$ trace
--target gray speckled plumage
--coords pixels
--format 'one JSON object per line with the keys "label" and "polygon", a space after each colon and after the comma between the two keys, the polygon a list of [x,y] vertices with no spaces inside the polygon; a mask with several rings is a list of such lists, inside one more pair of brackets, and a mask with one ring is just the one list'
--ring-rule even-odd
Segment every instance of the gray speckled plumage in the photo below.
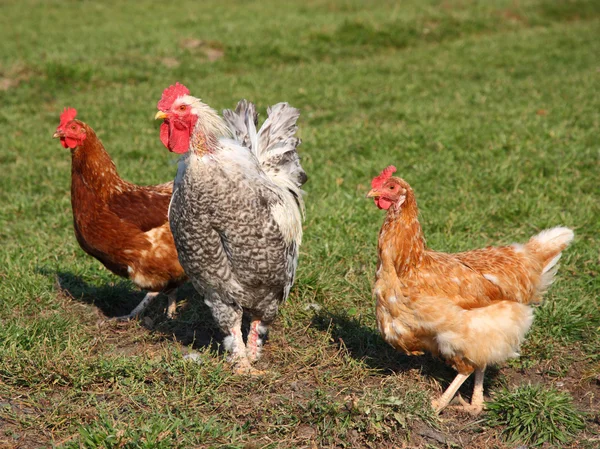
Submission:
{"label": "gray speckled plumage", "polygon": [[[170,223],[174,234],[180,261],[195,287],[207,295],[207,300],[220,327],[226,332],[232,327],[234,317],[230,317],[230,310],[246,309],[253,315],[268,323],[276,317],[278,304],[285,299],[293,281],[293,273],[297,258],[297,246],[295,242],[286,243],[270,212],[269,204],[281,201],[276,194],[253,177],[249,178],[238,172],[226,170],[208,156],[200,158],[190,153],[187,158],[185,172],[176,188],[171,205]],[[220,309],[220,303],[226,306],[224,313]]]}
{"label": "gray speckled plumage", "polygon": [[[257,133],[254,105],[242,101],[235,112],[229,111],[224,112],[235,140],[221,138],[217,147],[207,152],[190,151],[180,161],[170,209],[170,223],[181,264],[197,290],[203,294],[216,322],[226,336],[231,335],[240,339],[232,329],[239,329],[243,310],[255,321],[260,321],[261,326],[255,326],[264,332],[277,315],[279,305],[286,299],[293,285],[302,233],[301,225],[303,208],[300,186],[306,179],[296,151],[299,140],[293,136],[296,130],[297,110],[286,105],[282,108],[276,105],[262,129]],[[296,111],[290,118],[289,111]],[[287,153],[294,154],[281,159]]]}

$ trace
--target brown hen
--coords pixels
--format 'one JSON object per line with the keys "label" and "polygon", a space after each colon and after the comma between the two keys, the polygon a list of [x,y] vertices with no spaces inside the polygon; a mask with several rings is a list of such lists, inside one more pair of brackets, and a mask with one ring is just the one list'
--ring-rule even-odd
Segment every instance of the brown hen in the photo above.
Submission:
{"label": "brown hen", "polygon": [[116,275],[130,279],[138,287],[149,291],[139,305],[129,314],[118,318],[122,320],[130,319],[140,314],[161,291],[168,295],[169,302],[167,314],[171,318],[176,308],[176,288],[187,279],[179,262],[168,220],[168,210],[173,188],[173,182],[151,186],[139,186],[125,181],[118,175],[115,165],[91,127],[75,118],[76,110],[67,107],[61,116],[61,122],[53,137],[60,139],[63,146],[70,149],[72,158],[71,185],[71,200],[75,235],[79,244],[84,251],[98,260],[108,269]]}

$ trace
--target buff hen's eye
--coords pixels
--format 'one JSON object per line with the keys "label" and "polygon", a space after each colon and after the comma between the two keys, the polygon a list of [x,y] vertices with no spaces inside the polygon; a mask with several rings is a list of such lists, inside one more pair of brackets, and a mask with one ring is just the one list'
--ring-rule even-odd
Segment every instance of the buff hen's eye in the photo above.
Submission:
{"label": "buff hen's eye", "polygon": [[181,111],[185,111],[187,107],[186,105],[180,105],[178,109]]}

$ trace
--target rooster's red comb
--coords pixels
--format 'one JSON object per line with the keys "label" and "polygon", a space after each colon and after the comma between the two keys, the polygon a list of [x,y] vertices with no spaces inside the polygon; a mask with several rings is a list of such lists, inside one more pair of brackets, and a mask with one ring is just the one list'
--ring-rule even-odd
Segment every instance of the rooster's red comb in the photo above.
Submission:
{"label": "rooster's red comb", "polygon": [[158,103],[157,106],[159,110],[164,111],[168,110],[172,105],[177,98],[184,95],[188,95],[190,92],[188,88],[178,82],[174,85],[170,86],[164,90],[161,99]]}
{"label": "rooster's red comb", "polygon": [[77,113],[76,109],[68,107],[65,107],[61,115],[60,116],[60,123],[59,128],[63,128],[65,125],[76,117]]}
{"label": "rooster's red comb", "polygon": [[392,165],[391,165],[387,167],[379,174],[379,175],[372,180],[371,185],[373,189],[381,188],[386,181],[391,177],[393,173],[397,171],[396,167]]}

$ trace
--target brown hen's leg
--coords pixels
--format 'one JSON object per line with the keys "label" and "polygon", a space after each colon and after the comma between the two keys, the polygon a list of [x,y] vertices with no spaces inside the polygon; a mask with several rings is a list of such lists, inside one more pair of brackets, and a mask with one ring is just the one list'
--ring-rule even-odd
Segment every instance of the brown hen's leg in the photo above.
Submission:
{"label": "brown hen's leg", "polygon": [[168,293],[168,301],[167,314],[167,318],[172,319],[175,314],[177,306],[176,301],[177,295],[177,291],[176,289]]}
{"label": "brown hen's leg", "polygon": [[263,336],[266,332],[266,327],[262,323],[260,319],[252,319],[250,326],[250,330],[248,335],[247,346],[247,355],[250,362],[255,362],[260,356],[262,348],[263,340]]}
{"label": "brown hen's leg", "polygon": [[135,318],[145,310],[155,297],[159,295],[159,292],[148,292],[144,298],[129,314],[122,316],[113,318],[114,320],[121,321],[127,321]]}
{"label": "brown hen's leg", "polygon": [[432,407],[436,413],[440,413],[450,402],[460,387],[464,382],[471,374],[464,374],[458,373],[454,380],[446,390],[439,398],[432,401]]}

